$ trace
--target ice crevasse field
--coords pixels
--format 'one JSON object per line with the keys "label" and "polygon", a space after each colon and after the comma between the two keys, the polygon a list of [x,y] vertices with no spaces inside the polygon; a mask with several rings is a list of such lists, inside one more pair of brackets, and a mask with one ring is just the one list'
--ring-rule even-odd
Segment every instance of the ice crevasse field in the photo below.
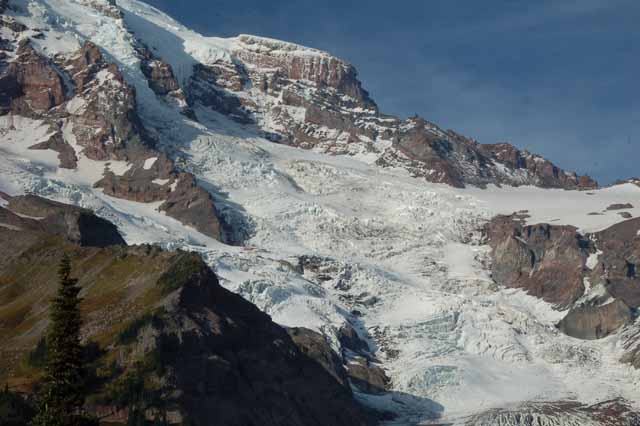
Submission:
{"label": "ice crevasse field", "polygon": [[[122,174],[130,166],[124,162],[95,162],[84,157],[77,146],[78,170],[59,169],[56,153],[27,149],[47,136],[48,128],[43,122],[22,117],[0,117],[0,190],[10,194],[31,193],[93,209],[101,216],[117,224],[128,244],[154,243],[199,252],[218,273],[223,285],[257,305],[281,325],[308,327],[328,335],[339,352],[338,331],[347,321],[353,325],[391,379],[393,392],[379,396],[358,394],[367,404],[399,413],[396,424],[416,424],[438,418],[438,422],[460,422],[475,413],[531,401],[577,401],[588,404],[620,397],[640,402],[640,372],[618,361],[622,352],[619,334],[597,341],[583,341],[562,335],[554,325],[566,314],[519,290],[499,288],[492,280],[487,266],[491,255],[479,229],[495,215],[527,211],[529,223],[574,224],[582,233],[598,231],[623,220],[615,211],[606,211],[607,206],[618,203],[640,204],[640,187],[627,184],[587,192],[520,187],[499,187],[457,189],[411,177],[405,170],[378,168],[367,153],[339,157],[276,144],[217,113],[198,110],[199,123],[187,119],[169,106],[159,103],[140,71],[135,53],[117,22],[69,0],[30,1],[20,0],[33,19],[59,33],[55,44],[50,37],[37,48],[64,54],[76,50],[83,39],[92,39],[120,66],[127,80],[136,88],[140,114],[147,128],[179,166],[194,174],[202,185],[212,193],[237,245],[226,245],[209,238],[158,211],[158,204],[144,204],[109,197],[93,186],[107,167]],[[158,46],[164,59],[171,63],[179,79],[184,79],[193,62],[224,56],[234,39],[204,38],[143,3],[133,0],[118,0],[128,26],[147,43]],[[326,281],[294,268],[301,256],[315,257],[333,273]],[[164,28],[162,39],[157,39],[152,26]],[[628,211],[638,217],[640,207]]]}

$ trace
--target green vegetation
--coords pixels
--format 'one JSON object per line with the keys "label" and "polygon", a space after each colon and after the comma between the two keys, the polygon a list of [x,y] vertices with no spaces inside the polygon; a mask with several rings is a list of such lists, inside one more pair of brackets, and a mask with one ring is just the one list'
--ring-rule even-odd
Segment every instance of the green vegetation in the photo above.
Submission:
{"label": "green vegetation", "polygon": [[186,284],[196,275],[203,271],[204,264],[198,254],[182,252],[178,257],[174,263],[171,266],[168,271],[163,274],[158,281],[158,285],[161,289],[164,296],[180,288]]}
{"label": "green vegetation", "polygon": [[35,414],[35,409],[30,401],[19,394],[12,392],[6,387],[0,393],[0,426],[25,426],[29,425]]}
{"label": "green vegetation", "polygon": [[162,315],[167,311],[163,308],[159,308],[156,312],[146,314],[130,322],[116,337],[116,343],[120,345],[128,345],[135,342],[141,330],[147,326],[153,324],[155,328],[162,328]]}
{"label": "green vegetation", "polygon": [[[169,372],[180,356],[180,339],[170,331],[164,299],[202,273],[206,266],[197,255],[181,252],[177,253],[147,255],[144,249],[134,248],[123,251],[117,248],[79,250],[63,241],[52,238],[37,242],[0,271],[0,378],[7,380],[12,389],[34,396],[28,401],[37,417],[31,426],[95,424],[95,420],[85,416],[85,409],[91,411],[97,408],[124,409],[131,414],[129,425],[166,425],[167,412],[176,411],[176,403],[166,379]],[[60,347],[72,348],[71,365],[80,368],[80,374],[67,374],[64,384],[72,391],[57,393],[52,390],[55,386],[56,351],[51,336],[60,325],[67,331],[58,334]],[[60,286],[53,285],[51,275],[61,252],[69,253],[68,266],[60,268]],[[67,418],[53,419],[57,404],[74,403]],[[81,345],[78,332],[82,324],[84,333],[88,333],[93,341]],[[104,420],[116,424],[120,421],[116,415]],[[0,426],[13,426],[4,423],[0,411]],[[48,322],[45,336],[42,330]],[[74,334],[79,337],[66,339]]]}
{"label": "green vegetation", "polygon": [[78,295],[81,289],[77,285],[77,279],[70,278],[71,266],[69,257],[65,255],[61,261],[58,274],[59,280],[59,287],[58,292],[51,305],[50,314],[51,323],[46,338],[46,354],[45,381],[40,396],[39,410],[33,422],[34,426],[73,426],[97,424],[97,420],[88,417],[82,410],[85,396],[84,353],[80,340],[80,331],[82,323],[79,306],[81,301]]}
{"label": "green vegetation", "polygon": [[48,350],[47,344],[46,337],[42,337],[39,341],[35,349],[29,353],[27,361],[29,366],[37,368],[44,368],[46,365]]}

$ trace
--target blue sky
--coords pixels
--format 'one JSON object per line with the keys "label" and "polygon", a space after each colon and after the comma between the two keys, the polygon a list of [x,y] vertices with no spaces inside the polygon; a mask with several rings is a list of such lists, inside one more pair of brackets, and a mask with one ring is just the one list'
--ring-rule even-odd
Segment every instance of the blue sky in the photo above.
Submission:
{"label": "blue sky", "polygon": [[230,36],[246,33],[278,38],[329,51],[355,65],[365,86],[384,112],[405,117],[416,113],[447,128],[452,128],[483,143],[506,141],[546,156],[562,167],[590,174],[603,183],[640,174],[640,0],[483,0],[354,0],[350,1],[288,0],[146,0],[192,28],[207,35]]}

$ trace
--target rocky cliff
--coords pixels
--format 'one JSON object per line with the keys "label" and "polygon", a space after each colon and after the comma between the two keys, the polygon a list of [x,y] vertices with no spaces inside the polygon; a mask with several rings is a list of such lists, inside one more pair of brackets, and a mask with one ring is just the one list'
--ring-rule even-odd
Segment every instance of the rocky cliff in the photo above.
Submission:
{"label": "rocky cliff", "polygon": [[640,305],[638,290],[640,283],[635,272],[640,253],[640,219],[627,220],[597,233],[582,235],[575,227],[544,224],[525,225],[526,216],[497,216],[485,228],[485,233],[492,248],[492,276],[495,281],[504,286],[523,289],[533,296],[539,297],[561,309],[570,309],[568,314],[558,325],[559,329],[570,336],[585,339],[596,339],[608,336],[631,322],[635,317],[635,311]]}

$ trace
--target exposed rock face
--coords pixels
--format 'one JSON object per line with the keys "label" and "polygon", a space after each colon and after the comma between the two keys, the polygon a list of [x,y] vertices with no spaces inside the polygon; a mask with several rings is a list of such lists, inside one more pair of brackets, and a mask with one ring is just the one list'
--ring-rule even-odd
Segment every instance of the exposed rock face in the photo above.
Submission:
{"label": "exposed rock face", "polygon": [[547,160],[537,155],[524,151],[520,151],[511,144],[503,143],[498,144],[492,144],[480,145],[481,150],[495,158],[498,162],[504,165],[515,173],[523,171],[528,175],[531,184],[546,188],[583,189],[592,189],[598,187],[598,183],[588,176],[579,176],[574,172],[567,172],[559,168]]}
{"label": "exposed rock face", "polygon": [[640,306],[640,278],[637,266],[640,262],[640,218],[635,218],[615,225],[603,231],[594,234],[593,238],[598,248],[603,253],[598,256],[598,262],[594,269],[595,277],[591,278],[594,283],[599,275],[604,282],[609,293],[614,297],[623,301],[629,306],[635,308]]}
{"label": "exposed rock face", "polygon": [[[187,90],[189,104],[199,104],[215,111],[229,116],[236,121],[245,124],[252,122],[249,111],[245,108],[241,99],[231,92],[224,89],[227,86],[232,89],[238,87],[238,91],[243,87],[244,81],[239,70],[234,70],[231,65],[224,64],[217,64],[211,65],[195,64]],[[222,79],[229,79],[228,83]],[[237,74],[232,74],[232,72],[237,72]],[[225,73],[229,70],[229,74]]]}
{"label": "exposed rock face", "polygon": [[597,183],[590,178],[563,171],[542,157],[521,151],[509,144],[482,145],[473,140],[451,131],[444,131],[435,125],[415,116],[401,125],[393,145],[377,162],[383,166],[399,166],[407,168],[414,176],[423,177],[432,182],[448,184],[457,187],[463,187],[467,184],[482,186],[489,184],[524,185],[534,185],[543,187],[573,189],[585,189],[597,187]]}
{"label": "exposed rock face", "polygon": [[[634,309],[640,307],[640,281],[636,273],[636,265],[640,258],[640,219],[627,220],[603,231],[582,236],[573,227],[542,224],[525,226],[515,216],[497,216],[486,226],[485,231],[493,251],[492,273],[495,282],[508,287],[522,288],[529,293],[557,306],[571,309],[567,316],[558,324],[560,330],[573,337],[584,339],[598,339],[615,332],[634,319]],[[595,259],[590,261],[587,267],[587,260],[590,256]]]}
{"label": "exposed rock face", "polygon": [[210,194],[202,188],[198,186],[194,177],[190,174],[182,173],[178,176],[177,184],[160,208],[170,216],[175,218],[186,225],[190,225],[204,234],[221,241],[225,240],[224,233],[220,222],[218,218],[217,211],[212,198]]}
{"label": "exposed rock face", "polygon": [[541,298],[550,303],[563,307],[569,307],[584,294],[583,274],[587,257],[592,249],[589,240],[581,236],[573,226],[555,226],[544,224],[525,226],[519,221],[514,221],[512,216],[499,216],[490,222],[485,230],[493,251],[492,271],[494,280],[504,286],[524,289],[530,294]]}
{"label": "exposed rock face", "polygon": [[[224,240],[223,231],[213,199],[209,193],[197,185],[195,178],[191,174],[177,172],[174,168],[173,162],[162,154],[155,157],[139,160],[133,163],[130,169],[120,177],[112,172],[106,172],[104,178],[96,183],[96,187],[101,187],[106,194],[116,197],[144,203],[163,201],[159,209],[184,224],[191,226],[202,233],[220,241]],[[150,163],[149,167],[144,167]]]}
{"label": "exposed rock face", "polygon": [[10,63],[0,77],[0,103],[5,109],[11,109],[14,113],[29,116],[38,115],[62,104],[65,100],[65,88],[63,79],[55,67],[52,61],[38,54],[28,42],[23,42],[18,49],[16,60]]}
{"label": "exposed rock face", "polygon": [[91,211],[84,209],[59,203],[32,195],[10,197],[7,209],[1,208],[6,216],[16,216],[21,219],[17,222],[14,217],[10,224],[18,228],[45,232],[50,234],[62,236],[72,243],[85,247],[106,247],[116,245],[122,245],[126,243],[115,226],[111,223],[94,215]]}
{"label": "exposed rock face", "polygon": [[[73,245],[46,230],[0,228],[0,282],[4,288],[11,287],[0,299],[0,365],[12,384],[32,386],[34,377],[24,377],[18,367],[46,330],[46,306],[56,287],[51,285],[51,270],[55,268],[62,251],[69,253],[82,290],[84,320],[83,336],[99,342],[102,350],[95,362],[108,373],[88,391],[93,396],[87,410],[104,415],[104,421],[126,422],[139,400],[136,395],[121,390],[131,386],[140,386],[140,392],[150,397],[142,400],[142,411],[149,421],[158,415],[172,423],[209,424],[212,418],[219,425],[307,426],[312,425],[362,426],[374,424],[368,413],[354,400],[339,363],[320,365],[310,354],[330,363],[337,359],[320,336],[308,331],[294,331],[299,347],[287,332],[249,302],[221,287],[215,275],[196,253],[166,252],[151,246],[98,248]],[[56,212],[60,205],[25,198],[14,202],[33,213]],[[24,307],[16,315],[15,306]],[[0,209],[0,218],[8,210]]]}
{"label": "exposed rock face", "polygon": [[622,300],[617,300],[604,306],[581,306],[571,310],[567,316],[558,324],[558,328],[566,334],[572,337],[589,340],[599,339],[607,336],[630,322],[632,318],[632,311]]}
{"label": "exposed rock face", "polygon": [[173,163],[164,154],[142,159],[136,160],[126,172],[120,176],[110,171],[105,172],[104,177],[94,185],[103,189],[105,193],[114,197],[126,199],[139,202],[148,203],[166,200],[179,177],[179,175],[174,169]]}
{"label": "exposed rock face", "polygon": [[171,65],[156,56],[146,45],[141,42],[136,40],[135,48],[140,60],[140,68],[147,80],[150,88],[159,98],[180,109],[182,113],[190,117],[194,118],[193,113],[187,102],[186,96],[178,82]]}
{"label": "exposed rock face", "polygon": [[390,389],[390,380],[383,369],[368,359],[363,357],[359,357],[349,361],[347,365],[347,371],[350,379],[355,386],[364,393],[379,395],[387,393]]}
{"label": "exposed rock face", "polygon": [[309,329],[301,328],[291,328],[287,330],[293,341],[303,353],[316,361],[343,386],[348,386],[348,376],[341,359],[331,348],[325,336]]}
{"label": "exposed rock face", "polygon": [[235,50],[236,57],[249,66],[256,69],[267,69],[278,70],[282,79],[311,81],[318,87],[328,87],[345,94],[363,105],[376,106],[362,87],[357,78],[357,72],[354,67],[337,58],[316,50],[304,48],[295,44],[248,35],[242,35],[237,38],[238,44]]}
{"label": "exposed rock face", "polygon": [[127,83],[116,66],[105,61],[99,49],[92,43],[86,41],[81,50],[67,63],[65,68],[69,69],[78,90],[76,95],[66,107],[71,116],[70,121],[77,143],[84,148],[85,156],[95,160],[124,159],[134,159],[145,154],[153,144],[147,136],[137,113],[135,89]]}

